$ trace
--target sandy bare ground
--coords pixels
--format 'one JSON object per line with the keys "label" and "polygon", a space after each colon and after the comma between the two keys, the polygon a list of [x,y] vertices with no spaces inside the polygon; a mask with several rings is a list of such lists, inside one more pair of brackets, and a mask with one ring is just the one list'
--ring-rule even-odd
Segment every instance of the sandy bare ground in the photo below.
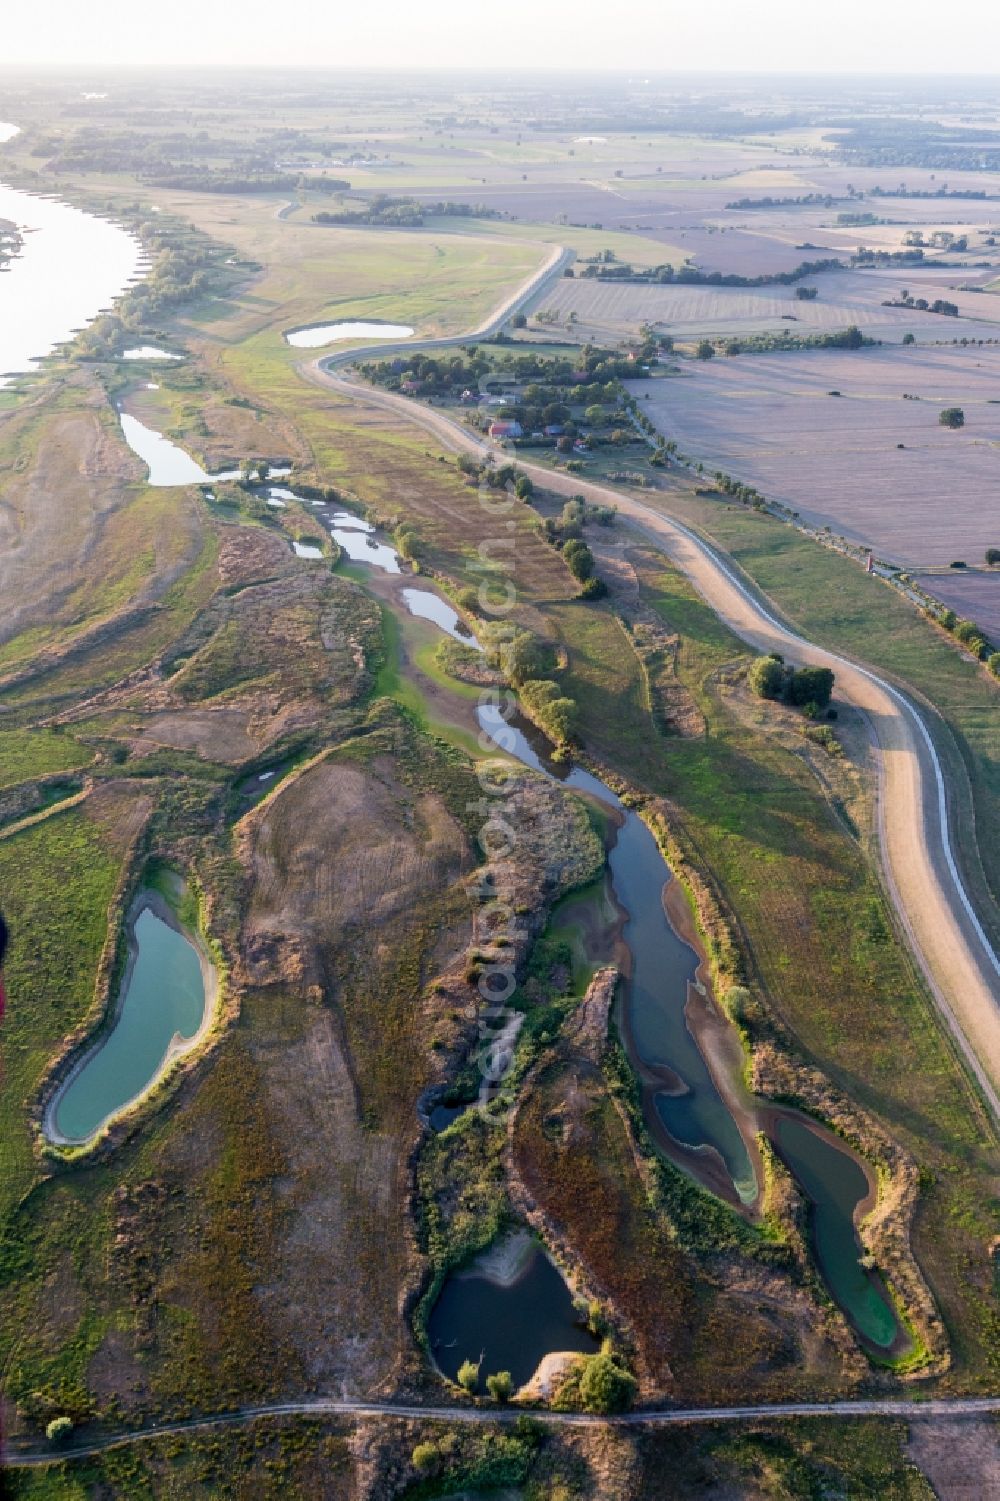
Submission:
{"label": "sandy bare ground", "polygon": [[[861,710],[869,722],[879,775],[878,813],[881,856],[889,892],[938,1006],[997,1119],[1000,1114],[1000,964],[968,896],[954,859],[944,771],[923,719],[900,692],[863,667],[804,639],[780,622],[740,578],[733,565],[686,526],[630,495],[518,460],[521,468],[547,490],[617,505],[620,517],[668,556],[733,632],[761,652],[777,650],[796,663],[833,667],[837,676],[837,696]],[[371,391],[315,362],[308,375],[359,401],[388,406],[433,432],[449,449],[482,452],[492,447],[441,413],[388,393]]]}

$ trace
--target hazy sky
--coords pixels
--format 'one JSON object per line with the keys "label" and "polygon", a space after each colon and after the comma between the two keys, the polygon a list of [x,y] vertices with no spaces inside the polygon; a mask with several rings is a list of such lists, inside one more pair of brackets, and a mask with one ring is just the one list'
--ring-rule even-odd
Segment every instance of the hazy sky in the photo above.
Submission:
{"label": "hazy sky", "polygon": [[0,28],[0,64],[198,64],[508,68],[520,66],[639,71],[704,70],[879,72],[976,72],[995,70],[1000,52],[1000,4],[995,0],[952,0],[945,6],[931,0],[838,0],[824,8],[794,0],[551,0],[342,0],[174,0],[164,5],[139,0],[5,0]]}

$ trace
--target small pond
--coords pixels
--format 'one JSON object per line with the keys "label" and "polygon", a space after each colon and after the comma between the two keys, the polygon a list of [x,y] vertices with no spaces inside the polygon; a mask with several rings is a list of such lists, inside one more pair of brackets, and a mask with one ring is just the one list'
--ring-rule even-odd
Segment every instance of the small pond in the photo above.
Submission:
{"label": "small pond", "polygon": [[317,348],[339,341],[361,339],[405,339],[413,335],[414,329],[407,325],[370,321],[341,321],[309,326],[287,332],[284,337],[291,346],[298,348]]}
{"label": "small pond", "polygon": [[87,1141],[101,1126],[145,1092],[162,1073],[171,1059],[196,1037],[205,1020],[207,999],[203,962],[193,943],[169,920],[163,899],[148,890],[138,897],[129,933],[130,953],[114,1025],[70,1075],[50,1106],[45,1129],[52,1139],[76,1143]]}
{"label": "small pond", "polygon": [[149,345],[143,345],[123,351],[121,359],[129,360],[179,361],[183,359],[183,355]]}
{"label": "small pond", "polygon": [[180,447],[126,412],[119,412],[123,436],[128,445],[147,466],[149,473],[148,483],[154,487],[207,483],[212,477]]}
{"label": "small pond", "polygon": [[559,1350],[595,1354],[600,1344],[579,1320],[570,1290],[556,1267],[536,1242],[522,1233],[485,1253],[463,1270],[449,1275],[429,1317],[428,1334],[434,1360],[447,1377],[453,1380],[465,1359],[480,1362],[480,1387],[485,1389],[485,1376],[503,1370],[509,1371],[516,1389],[529,1380],[544,1357]]}
{"label": "small pond", "polygon": [[[241,472],[239,467],[209,474],[182,448],[120,408],[118,414],[124,439],[130,448],[147,465],[149,486],[166,487],[241,480]],[[266,486],[269,478],[286,477],[291,471],[291,465],[269,466],[268,477],[258,483]]]}
{"label": "small pond", "polygon": [[828,1135],[795,1116],[780,1114],[771,1133],[773,1144],[809,1201],[811,1233],[817,1262],[832,1296],[851,1321],[866,1344],[885,1355],[899,1342],[902,1332],[887,1291],[877,1274],[864,1268],[859,1261],[863,1253],[853,1218],[857,1209],[870,1195],[869,1181],[859,1164],[847,1150],[837,1147]]}
{"label": "small pond", "polygon": [[405,587],[401,592],[408,611],[413,615],[432,622],[448,635],[475,650],[482,650],[481,646],[458,614],[447,602],[431,591]]}
{"label": "small pond", "polygon": [[377,540],[370,532],[357,529],[353,524],[357,518],[351,518],[351,527],[337,524],[338,518],[334,517],[330,528],[332,536],[346,556],[352,561],[364,563],[390,574],[399,574],[401,570],[398,555],[392,547]]}
{"label": "small pond", "polygon": [[324,555],[321,547],[311,544],[303,543],[295,539],[292,544],[293,550],[298,557],[308,559],[321,559]]}

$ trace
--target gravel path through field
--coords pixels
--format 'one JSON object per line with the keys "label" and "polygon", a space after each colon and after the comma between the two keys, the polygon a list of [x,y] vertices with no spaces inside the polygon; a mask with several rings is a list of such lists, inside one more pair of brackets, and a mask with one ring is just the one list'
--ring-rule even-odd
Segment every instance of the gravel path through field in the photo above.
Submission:
{"label": "gravel path through field", "polygon": [[[158,1438],[180,1436],[194,1431],[243,1425],[254,1420],[271,1417],[347,1417],[361,1419],[401,1419],[508,1425],[517,1422],[526,1409],[518,1407],[435,1406],[373,1401],[314,1398],[306,1401],[247,1406],[233,1411],[106,1435],[89,1443],[57,1450],[7,1452],[2,1461],[10,1469],[37,1467],[94,1457],[107,1451]],[[805,1418],[899,1417],[924,1420],[933,1418],[972,1419],[1000,1412],[1000,1397],[918,1399],[862,1398],[823,1403],[799,1402],[695,1408],[666,1408],[641,1410],[609,1416],[530,1409],[531,1417],[549,1427],[650,1427]]]}

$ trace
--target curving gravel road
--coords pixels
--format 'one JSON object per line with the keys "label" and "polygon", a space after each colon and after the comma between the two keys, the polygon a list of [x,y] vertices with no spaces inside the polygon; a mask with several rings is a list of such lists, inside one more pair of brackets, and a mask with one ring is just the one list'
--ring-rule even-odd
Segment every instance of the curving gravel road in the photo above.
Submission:
{"label": "curving gravel road", "polygon": [[[869,669],[802,637],[778,618],[731,562],[694,530],[630,494],[527,462],[518,454],[517,466],[548,491],[614,504],[628,524],[667,555],[733,632],[759,651],[778,650],[800,663],[833,667],[839,696],[864,712],[870,724],[879,777],[878,816],[883,867],[891,897],[937,1005],[996,1120],[1000,1120],[1000,962],[964,884],[955,858],[946,775],[923,713],[904,693]],[[300,367],[306,377],[356,401],[389,409],[431,432],[451,451],[483,455],[500,451],[444,413],[395,394],[370,388],[336,371],[336,367],[390,352],[410,352],[456,343],[457,336],[351,349]],[[478,328],[462,338],[487,337],[540,293],[572,258],[564,251],[554,252],[543,267]]]}

